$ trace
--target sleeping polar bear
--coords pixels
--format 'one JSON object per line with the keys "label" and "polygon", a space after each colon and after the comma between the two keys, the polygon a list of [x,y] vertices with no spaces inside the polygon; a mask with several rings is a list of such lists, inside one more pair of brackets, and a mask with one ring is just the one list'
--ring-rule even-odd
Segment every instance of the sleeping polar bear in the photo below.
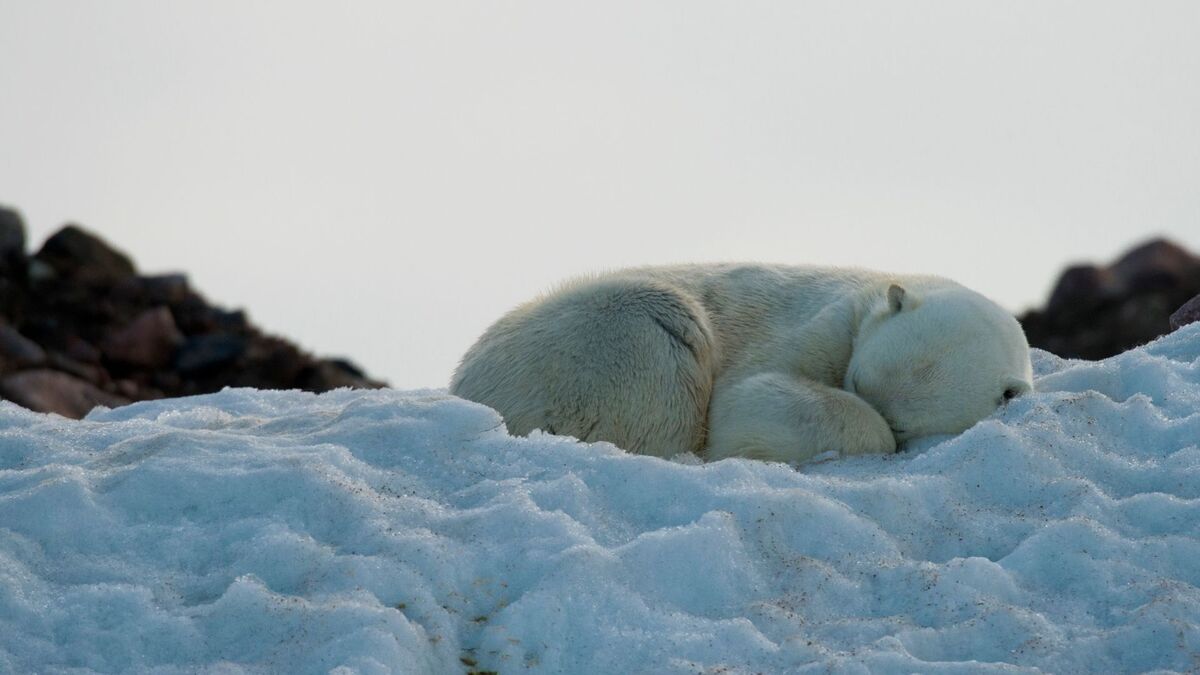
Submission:
{"label": "sleeping polar bear", "polygon": [[689,451],[714,459],[736,456],[795,463],[832,450],[845,455],[894,452],[899,442],[924,435],[959,433],[995,411],[1004,402],[1033,388],[1028,344],[1018,322],[995,303],[955,282],[931,276],[900,276],[860,270],[807,267],[726,264],[631,269],[573,282],[516,308],[492,325],[466,354],[451,381],[450,392],[497,409],[514,435],[540,429],[589,441],[606,440],[633,452],[666,457]]}

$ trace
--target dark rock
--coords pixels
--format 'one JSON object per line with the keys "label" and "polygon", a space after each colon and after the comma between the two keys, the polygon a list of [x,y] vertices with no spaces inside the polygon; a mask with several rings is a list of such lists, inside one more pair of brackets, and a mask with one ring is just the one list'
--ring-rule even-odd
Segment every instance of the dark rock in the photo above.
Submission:
{"label": "dark rock", "polygon": [[322,390],[342,386],[379,386],[352,363],[342,360],[320,361],[287,340],[262,333],[244,313],[210,305],[183,274],[139,275],[130,258],[79,226],[67,226],[49,238],[33,257],[26,256],[24,227],[17,212],[0,208],[0,324],[8,324],[0,330],[0,376],[37,372],[36,378],[8,382],[15,398],[42,409],[52,409],[78,417],[95,401],[111,402],[215,392],[227,386],[250,386],[263,389],[309,388]]}
{"label": "dark rock", "polygon": [[1136,247],[1125,254],[1110,266],[1110,270],[1126,292],[1135,293],[1174,288],[1195,278],[1200,270],[1200,259],[1178,245],[1162,239],[1155,239]]}
{"label": "dark rock", "polygon": [[324,360],[338,369],[354,377],[362,379],[366,378],[365,372],[350,360],[342,358],[333,358]]}
{"label": "dark rock", "polygon": [[[50,237],[34,257],[40,271],[43,264],[55,278],[69,279],[79,283],[111,286],[137,273],[129,257],[113,248],[97,236],[75,225],[68,225]],[[48,272],[38,271],[36,276],[45,276]]]}
{"label": "dark rock", "polygon": [[140,400],[144,397],[140,397],[141,388],[136,381],[128,379],[121,379],[114,382],[114,388],[120,395],[133,400]]}
{"label": "dark rock", "polygon": [[351,374],[339,367],[327,361],[320,361],[304,371],[300,378],[300,388],[311,391],[322,392],[344,387],[363,387],[362,379]]}
{"label": "dark rock", "polygon": [[46,360],[46,353],[39,345],[26,337],[6,323],[0,322],[0,370],[11,370],[40,365]]}
{"label": "dark rock", "polygon": [[1169,323],[1172,330],[1176,330],[1184,326],[1195,322],[1200,321],[1200,295],[1197,295],[1176,310],[1169,318]]}
{"label": "dark rock", "polygon": [[6,317],[10,320],[17,321],[23,315],[24,295],[22,286],[17,282],[0,274],[0,316]]}
{"label": "dark rock", "polygon": [[129,324],[109,334],[100,347],[105,357],[111,361],[131,366],[147,368],[160,368],[170,363],[177,349],[184,342],[184,337],[177,328],[170,310],[165,307],[160,306],[145,311],[139,315]]}
{"label": "dark rock", "polygon": [[53,369],[70,374],[98,386],[103,386],[109,383],[111,379],[108,373],[102,366],[95,364],[83,363],[58,352],[52,351],[47,355],[46,365]]}
{"label": "dark rock", "polygon": [[[166,392],[172,392],[173,395],[180,395],[200,393],[197,389],[187,387],[183,379],[178,373],[168,370],[158,370],[150,374],[149,382],[153,387]],[[222,387],[216,387],[218,388],[205,391],[216,391]]]}
{"label": "dark rock", "polygon": [[249,330],[250,326],[247,314],[242,310],[227,311],[217,309],[212,312],[211,319],[212,324],[215,330],[230,332],[239,332]]}
{"label": "dark rock", "polygon": [[1172,330],[1171,312],[1200,292],[1200,259],[1176,244],[1159,239],[1137,246],[1109,266],[1077,265],[1063,272],[1044,310],[1027,311],[1020,320],[1031,345],[1068,358],[1098,359],[1105,358],[1150,341]]}
{"label": "dark rock", "polygon": [[187,300],[191,292],[186,274],[170,274],[130,277],[121,281],[114,286],[112,293],[122,300],[145,304],[174,306]]}
{"label": "dark rock", "polygon": [[90,343],[75,335],[66,335],[63,341],[63,347],[65,355],[75,360],[83,363],[94,364],[100,363],[102,355],[99,349],[94,346]]}
{"label": "dark rock", "polygon": [[80,379],[59,371],[40,369],[19,372],[0,379],[0,395],[24,407],[40,412],[56,413],[65,417],[80,419],[97,405],[114,407],[130,403],[128,399],[108,393]]}
{"label": "dark rock", "polygon": [[182,375],[189,376],[207,372],[228,366],[234,363],[247,351],[247,341],[243,336],[217,333],[189,338],[179,350],[175,359],[175,369]]}
{"label": "dark rock", "polygon": [[312,365],[313,359],[299,350],[296,346],[284,340],[274,337],[258,335],[249,344],[239,372],[233,375],[234,386],[242,386],[260,388],[305,388],[300,381],[301,374]]}
{"label": "dark rock", "polygon": [[177,303],[171,305],[178,325],[185,334],[192,335],[219,332],[244,332],[251,328],[245,313],[241,310],[230,311],[210,306],[202,296],[190,291],[187,296]]}
{"label": "dark rock", "polygon": [[26,239],[24,222],[19,213],[11,209],[0,207],[0,274],[10,275],[24,268]]}
{"label": "dark rock", "polygon": [[19,325],[26,335],[48,348],[66,351],[66,340],[73,335],[97,346],[114,327],[126,324],[146,308],[118,303],[105,288],[76,282],[71,280],[54,278],[43,282],[32,282],[24,301]]}
{"label": "dark rock", "polygon": [[312,367],[305,369],[301,375],[298,383],[301,389],[319,392],[345,387],[354,388],[382,388],[385,384],[368,379],[364,373],[351,363],[342,359],[329,359],[315,362]]}
{"label": "dark rock", "polygon": [[1052,291],[1046,306],[1046,312],[1074,311],[1093,306],[1116,295],[1116,284],[1112,274],[1107,270],[1091,265],[1077,265],[1068,268],[1061,274]]}
{"label": "dark rock", "polygon": [[144,291],[150,303],[172,305],[183,301],[191,291],[187,276],[179,273],[140,277]]}

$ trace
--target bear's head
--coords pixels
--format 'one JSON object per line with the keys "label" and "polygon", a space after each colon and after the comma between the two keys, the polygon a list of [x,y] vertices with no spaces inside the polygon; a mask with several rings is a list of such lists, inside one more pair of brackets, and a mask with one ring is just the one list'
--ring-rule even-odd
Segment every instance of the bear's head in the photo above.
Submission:
{"label": "bear's head", "polygon": [[986,417],[1009,400],[1033,389],[1029,345],[1017,320],[999,306],[978,293],[945,280],[913,281],[909,289],[892,283],[861,324],[855,342],[844,385],[878,410],[891,426],[898,442],[929,435],[959,433]]}

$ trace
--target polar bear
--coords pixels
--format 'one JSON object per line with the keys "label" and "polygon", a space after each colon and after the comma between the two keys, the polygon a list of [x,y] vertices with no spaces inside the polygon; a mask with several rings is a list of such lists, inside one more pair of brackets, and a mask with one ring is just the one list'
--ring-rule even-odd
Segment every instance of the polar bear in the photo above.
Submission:
{"label": "polar bear", "polygon": [[863,270],[797,266],[715,264],[630,269],[573,281],[513,310],[493,324],[465,354],[450,383],[452,394],[496,408],[513,434],[523,435],[537,429],[590,441],[605,440],[632,452],[667,457],[690,451],[712,460],[734,456],[798,463],[832,450],[844,455],[894,452],[898,443],[921,436],[959,433],[1033,387],[1029,348],[1020,324],[994,302],[950,280],[931,276],[901,276]]}

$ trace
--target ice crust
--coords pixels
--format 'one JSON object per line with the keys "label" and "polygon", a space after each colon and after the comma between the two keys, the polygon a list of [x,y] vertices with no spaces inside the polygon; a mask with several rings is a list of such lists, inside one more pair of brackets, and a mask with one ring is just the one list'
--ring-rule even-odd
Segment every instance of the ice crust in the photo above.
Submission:
{"label": "ice crust", "polygon": [[244,390],[95,411],[81,423],[0,405],[0,672],[177,672],[500,673],[1119,672],[1200,670],[1200,324],[1101,363],[1066,361],[1035,351],[1037,390],[957,437],[925,440],[894,456],[834,459],[801,467],[734,459],[705,464],[690,456],[667,461],[555,436],[509,437],[495,412],[437,391],[338,391],[322,395]]}

